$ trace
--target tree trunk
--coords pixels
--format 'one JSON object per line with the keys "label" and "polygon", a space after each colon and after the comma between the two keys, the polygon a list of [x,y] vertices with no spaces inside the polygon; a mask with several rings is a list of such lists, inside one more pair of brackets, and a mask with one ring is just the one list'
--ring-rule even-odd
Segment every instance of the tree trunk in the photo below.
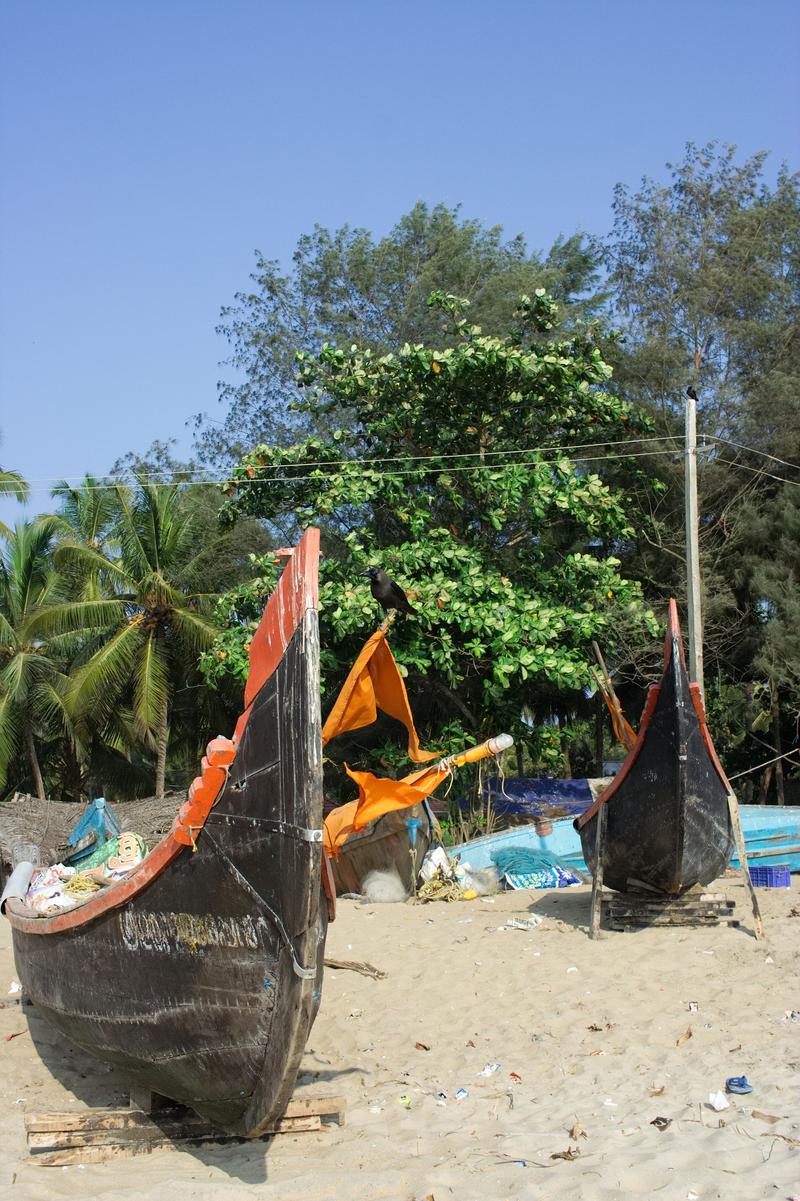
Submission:
{"label": "tree trunk", "polygon": [[560,747],[563,759],[565,773],[564,778],[568,780],[573,779],[569,746],[567,741],[564,736],[563,727],[564,723],[560,717],[558,720],[559,728],[559,737]]}
{"label": "tree trunk", "polygon": [[29,725],[26,725],[26,737],[28,753],[37,797],[42,800],[46,799],[44,784],[42,775],[37,755],[32,731]]}
{"label": "tree trunk", "polygon": [[71,739],[67,739],[66,744],[64,777],[62,783],[61,800],[65,802],[80,803],[82,790],[82,768],[74,744]]}
{"label": "tree trunk", "polygon": [[767,767],[762,780],[762,784],[759,802],[762,805],[766,804],[770,784],[773,773],[773,765],[771,764]]}
{"label": "tree trunk", "polygon": [[[773,684],[772,693],[772,715],[773,737],[776,755],[781,756],[782,750],[780,728],[780,711],[779,694],[777,686]],[[779,757],[775,764],[775,774],[777,801],[779,806],[785,806],[783,763]]]}
{"label": "tree trunk", "polygon": [[601,777],[605,774],[603,770],[604,756],[604,722],[606,706],[602,693],[599,689],[595,694],[594,703],[594,755],[595,765],[594,769],[596,777]]}
{"label": "tree trunk", "polygon": [[168,734],[168,720],[169,708],[168,697],[165,695],[159,722],[156,733],[157,756],[155,786],[155,796],[159,799],[163,798],[165,790],[165,775]]}

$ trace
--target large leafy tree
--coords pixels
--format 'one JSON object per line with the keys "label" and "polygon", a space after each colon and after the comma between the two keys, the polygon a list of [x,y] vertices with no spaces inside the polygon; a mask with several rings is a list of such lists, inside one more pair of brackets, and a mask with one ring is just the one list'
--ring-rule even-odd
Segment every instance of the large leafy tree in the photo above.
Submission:
{"label": "large leafy tree", "polygon": [[[377,354],[370,347],[325,345],[318,353],[298,355],[298,379],[307,396],[301,407],[313,420],[347,412],[350,420],[325,438],[310,437],[293,446],[259,445],[236,467],[229,490],[231,514],[256,514],[269,520],[291,512],[300,526],[318,520],[325,530],[321,596],[326,694],[336,688],[378,615],[361,574],[368,565],[382,564],[412,591],[419,617],[396,624],[392,643],[410,683],[428,740],[443,747],[509,727],[541,762],[554,745],[549,719],[557,697],[580,698],[587,680],[590,639],[610,636],[622,613],[644,619],[636,587],[620,577],[618,559],[600,548],[632,536],[624,502],[591,471],[592,445],[619,440],[620,432],[639,421],[634,408],[607,389],[610,372],[587,328],[554,340],[557,305],[542,291],[523,299],[515,311],[513,336],[493,337],[465,319],[464,302],[438,292],[430,299],[436,327],[449,327],[436,345],[406,343],[395,353]],[[226,602],[230,625],[205,660],[210,680],[241,669],[249,633],[255,607],[254,585]],[[261,584],[266,592],[273,574],[266,563]]]}
{"label": "large leafy tree", "polygon": [[[626,486],[641,513],[626,569],[654,597],[685,593],[682,443],[683,392],[693,382],[700,396],[699,425],[707,445],[700,462],[701,547],[705,647],[710,704],[725,728],[724,709],[739,708],[742,728],[752,726],[753,696],[764,682],[768,692],[783,688],[788,699],[800,668],[789,615],[794,565],[785,543],[797,473],[789,464],[800,462],[800,182],[784,168],[771,186],[765,179],[765,154],[741,161],[732,146],[689,146],[667,184],[645,180],[636,192],[618,187],[615,198],[615,227],[607,245],[607,259],[618,317],[627,338],[608,349],[621,394],[649,409],[658,436],[674,435],[675,457],[642,462],[646,469],[635,479],[623,463],[603,477]],[[746,744],[732,734],[728,744],[736,767],[765,758],[757,730]],[[782,720],[788,737],[791,721],[788,712]]]}
{"label": "large leafy tree", "polygon": [[294,396],[295,350],[317,353],[325,341],[344,346],[354,342],[377,353],[393,350],[407,342],[443,342],[440,315],[424,305],[428,294],[437,289],[470,298],[473,318],[499,334],[510,329],[517,297],[542,285],[562,303],[567,316],[589,316],[603,299],[598,292],[599,255],[581,235],[558,241],[544,257],[530,251],[521,235],[508,240],[500,227],[487,228],[476,221],[462,218],[457,208],[419,203],[384,237],[376,239],[369,231],[345,226],[335,232],[319,226],[298,241],[290,272],[259,253],[250,287],[223,311],[220,330],[229,342],[236,381],[221,385],[220,399],[227,409],[224,423],[199,419],[200,448],[204,460],[229,468],[238,456],[260,441],[289,444],[312,425],[326,424],[322,413],[290,412],[289,405]]}

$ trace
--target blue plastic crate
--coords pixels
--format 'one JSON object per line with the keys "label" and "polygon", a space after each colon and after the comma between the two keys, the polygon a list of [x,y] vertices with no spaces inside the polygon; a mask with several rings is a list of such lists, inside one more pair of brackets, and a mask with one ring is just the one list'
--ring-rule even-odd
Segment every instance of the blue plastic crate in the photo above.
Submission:
{"label": "blue plastic crate", "polygon": [[753,866],[749,867],[750,878],[755,887],[779,888],[791,888],[791,875],[788,865],[779,865],[777,866]]}

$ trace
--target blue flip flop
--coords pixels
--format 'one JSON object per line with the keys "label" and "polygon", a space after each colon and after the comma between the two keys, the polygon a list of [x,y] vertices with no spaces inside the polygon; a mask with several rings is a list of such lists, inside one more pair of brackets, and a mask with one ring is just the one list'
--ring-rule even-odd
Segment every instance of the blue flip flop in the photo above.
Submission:
{"label": "blue flip flop", "polygon": [[746,1076],[739,1076],[726,1079],[726,1088],[727,1092],[735,1094],[747,1094],[752,1093],[753,1089]]}

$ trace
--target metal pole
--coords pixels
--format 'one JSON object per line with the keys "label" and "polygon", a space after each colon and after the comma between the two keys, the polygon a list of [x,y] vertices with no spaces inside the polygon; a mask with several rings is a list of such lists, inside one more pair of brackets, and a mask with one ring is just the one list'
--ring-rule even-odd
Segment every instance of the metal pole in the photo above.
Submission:
{"label": "metal pole", "polygon": [[697,485],[696,397],[687,394],[685,416],[685,508],[689,656],[689,678],[699,685],[701,695],[704,699],[702,627],[699,546],[698,536],[699,518]]}

